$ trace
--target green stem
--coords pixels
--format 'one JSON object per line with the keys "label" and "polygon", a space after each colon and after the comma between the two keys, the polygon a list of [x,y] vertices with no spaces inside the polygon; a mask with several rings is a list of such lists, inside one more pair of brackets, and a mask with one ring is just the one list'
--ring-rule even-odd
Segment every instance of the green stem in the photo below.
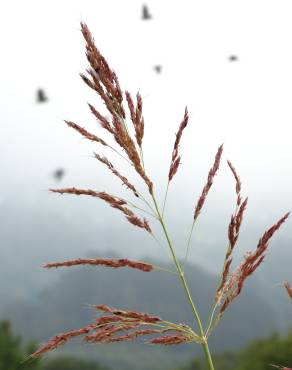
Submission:
{"label": "green stem", "polygon": [[166,203],[168,193],[169,187],[170,182],[168,180],[168,182],[165,194],[163,205],[162,213],[162,217],[163,219]]}
{"label": "green stem", "polygon": [[173,259],[175,265],[180,278],[182,284],[193,312],[196,322],[198,326],[201,338],[203,341],[202,345],[204,350],[205,356],[210,370],[214,370],[214,367],[211,356],[207,341],[207,338],[205,338],[204,332],[200,318],[190,293],[183,269],[182,269],[178,260],[171,241],[165,224],[161,215],[155,198],[152,193],[152,197],[159,220],[162,227],[170,249]]}
{"label": "green stem", "polygon": [[205,333],[205,337],[208,338],[211,332],[212,327],[213,323],[214,316],[217,306],[217,304],[214,304],[212,308],[211,313],[209,317],[208,324],[208,326]]}
{"label": "green stem", "polygon": [[132,207],[141,211],[156,219],[157,219],[157,216],[154,214],[145,210],[146,209],[141,208],[137,206],[133,203],[127,199],[125,199],[128,204]]}
{"label": "green stem", "polygon": [[184,261],[184,268],[185,266],[185,265],[187,262],[189,256],[190,250],[190,245],[193,232],[194,227],[195,225],[195,221],[197,220],[194,220],[192,224],[191,230],[190,233],[188,240],[186,253]]}

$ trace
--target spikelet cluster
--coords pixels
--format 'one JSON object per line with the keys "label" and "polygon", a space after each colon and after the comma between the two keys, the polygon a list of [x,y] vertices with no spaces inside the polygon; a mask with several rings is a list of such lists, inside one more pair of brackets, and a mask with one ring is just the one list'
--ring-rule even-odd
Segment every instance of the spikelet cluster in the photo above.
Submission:
{"label": "spikelet cluster", "polygon": [[[86,327],[59,334],[53,337],[46,343],[34,352],[31,357],[35,358],[39,357],[45,353],[53,350],[64,344],[77,336],[82,337],[85,342],[97,344],[100,343],[113,343],[131,341],[139,337],[151,336],[146,343],[155,345],[166,345],[166,346],[191,342],[200,342],[199,336],[189,327],[185,325],[166,322],[159,317],[136,311],[129,311],[121,310],[104,305],[94,306],[95,309],[104,313],[103,316],[98,317],[93,324],[87,325]],[[166,335],[163,333],[171,333]]]}

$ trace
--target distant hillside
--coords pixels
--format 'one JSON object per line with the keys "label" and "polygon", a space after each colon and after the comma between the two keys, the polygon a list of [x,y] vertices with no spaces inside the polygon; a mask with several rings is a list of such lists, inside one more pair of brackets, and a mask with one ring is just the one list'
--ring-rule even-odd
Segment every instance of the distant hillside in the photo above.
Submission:
{"label": "distant hillside", "polygon": [[[164,319],[185,323],[192,324],[193,320],[191,312],[179,283],[175,275],[162,272],[143,273],[125,269],[121,270],[110,270],[98,267],[86,268],[73,267],[62,272],[57,282],[53,284],[31,300],[23,300],[7,305],[2,314],[3,317],[11,319],[15,328],[25,337],[45,341],[52,335],[69,329],[81,327],[92,321],[96,313],[86,305],[103,303],[121,308],[138,310],[161,315]],[[277,317],[270,302],[270,297],[262,293],[263,289],[256,278],[251,278],[241,296],[227,313],[211,341],[211,345],[217,352],[223,349],[237,348],[248,342],[252,338],[266,335],[278,327]],[[95,358],[115,369],[128,370],[132,368],[143,370],[150,369],[157,370],[186,362],[195,352],[199,353],[200,348],[192,345],[173,347],[167,349],[138,344],[97,346],[87,345],[75,341],[71,346],[65,346],[62,351]],[[201,314],[206,319],[217,282],[217,277],[196,266],[188,265],[186,271],[193,296]]]}

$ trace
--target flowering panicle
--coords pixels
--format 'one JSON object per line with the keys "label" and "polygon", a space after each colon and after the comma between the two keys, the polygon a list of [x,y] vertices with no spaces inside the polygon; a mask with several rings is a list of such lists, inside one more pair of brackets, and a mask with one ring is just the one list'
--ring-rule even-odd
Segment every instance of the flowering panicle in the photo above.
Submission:
{"label": "flowering panicle", "polygon": [[287,213],[281,218],[265,232],[259,241],[256,249],[252,252],[247,252],[245,256],[243,261],[237,268],[229,277],[221,289],[222,304],[220,310],[219,315],[219,319],[224,312],[230,304],[240,293],[243,287],[246,278],[250,276],[258,267],[263,261],[265,257],[265,253],[267,249],[269,241],[273,235],[281,226],[285,222],[289,215],[289,213]]}
{"label": "flowering panicle", "polygon": [[[141,95],[137,93],[135,103],[130,93],[121,89],[118,78],[96,46],[93,38],[86,24],[81,23],[81,30],[86,43],[86,54],[89,66],[85,74],[81,74],[81,78],[100,97],[111,117],[101,114],[92,104],[88,104],[91,112],[102,128],[107,131],[123,154],[103,140],[72,121],[65,121],[67,125],[87,139],[107,147],[123,157],[143,180],[147,187],[153,203],[150,204],[129,180],[119,172],[105,156],[94,153],[95,158],[102,163],[131,190],[134,195],[147,206],[147,211],[119,197],[89,189],[68,188],[50,189],[53,193],[85,195],[101,199],[122,213],[130,223],[149,232],[159,242],[153,235],[148,220],[136,216],[131,209],[136,208],[149,214],[158,220],[172,255],[177,274],[181,281],[196,319],[199,335],[189,326],[164,321],[161,317],[141,312],[117,309],[104,305],[93,306],[100,314],[93,323],[82,328],[59,334],[53,337],[30,356],[35,358],[60,346],[75,337],[82,337],[86,343],[115,343],[133,340],[140,337],[150,336],[146,343],[154,345],[174,345],[195,342],[203,346],[210,369],[214,369],[207,342],[209,335],[231,303],[241,292],[245,281],[263,262],[270,239],[286,220],[290,214],[288,212],[262,235],[254,252],[247,252],[239,266],[234,271],[230,272],[233,251],[237,242],[248,198],[242,199],[241,192],[241,180],[231,162],[227,162],[235,180],[236,207],[228,226],[228,237],[229,243],[225,258],[221,277],[215,298],[207,329],[204,329],[190,293],[184,274],[185,270],[177,256],[164,220],[164,213],[169,185],[178,170],[181,158],[179,154],[180,141],[189,119],[188,111],[186,107],[184,117],[176,134],[168,176],[168,182],[162,212],[155,198],[152,182],[145,171],[142,147],[144,128],[143,106]],[[127,267],[150,273],[155,268],[152,264],[126,259],[97,258],[93,259],[81,258],[45,264],[44,268],[53,268],[86,265],[119,268]],[[213,164],[208,174],[207,180],[195,206],[193,223],[188,241],[185,262],[187,260],[194,224],[201,212],[220,166],[223,149],[222,144],[217,150]],[[125,106],[129,112],[132,124],[131,133],[127,127]],[[285,281],[284,286],[288,294],[292,299],[292,287]],[[288,368],[278,367],[284,370],[292,370]]]}
{"label": "flowering panicle", "polygon": [[136,216],[133,212],[126,207],[127,202],[121,198],[111,195],[105,192],[98,192],[88,189],[89,190],[81,189],[76,189],[75,187],[71,187],[73,188],[51,189],[49,189],[53,192],[57,193],[64,194],[86,195],[99,198],[110,204],[110,206],[121,211],[125,216],[130,223],[143,229],[150,233],[152,233],[149,223],[145,218],[142,220]]}
{"label": "flowering panicle", "polygon": [[[126,153],[136,171],[142,178],[146,184],[151,195],[153,191],[153,184],[146,174],[142,164],[141,159],[134,142],[130,135],[125,121],[126,117],[123,102],[123,94],[117,77],[114,71],[109,66],[105,59],[95,45],[94,40],[86,24],[81,23],[81,28],[86,44],[86,55],[91,68],[87,70],[87,76],[81,74],[83,81],[99,95],[105,104],[112,117],[112,124],[91,105],[89,105],[91,111],[98,120],[103,128],[112,134],[113,138]],[[137,93],[137,106],[134,110],[134,105],[129,104],[129,93],[126,94],[128,105],[135,130],[137,143],[141,148],[144,131],[144,121],[142,115],[142,101],[141,96]]]}
{"label": "flowering panicle", "polygon": [[176,173],[178,169],[180,162],[181,157],[179,156],[178,151],[181,138],[183,130],[184,130],[188,123],[189,117],[187,108],[185,108],[185,112],[183,120],[180,125],[176,137],[172,154],[171,164],[170,166],[168,178],[170,182]]}
{"label": "flowering panicle", "polygon": [[[147,343],[151,344],[168,345],[190,342],[200,342],[201,338],[189,327],[185,325],[172,323],[163,320],[159,317],[140,312],[119,310],[105,305],[101,305],[94,308],[111,315],[100,316],[96,319],[94,324],[91,324],[83,328],[64,333],[59,334],[50,339],[47,343],[34,352],[31,356],[35,358],[64,344],[75,336],[83,336],[83,340],[90,343],[112,343],[133,340],[140,336],[157,335],[157,337],[150,339]],[[173,334],[165,336],[160,334],[171,331]],[[122,331],[122,335],[118,334]]]}
{"label": "flowering panicle", "polygon": [[214,163],[208,174],[207,182],[205,185],[196,205],[194,215],[194,220],[196,220],[199,215],[204,204],[209,191],[213,183],[214,178],[219,168],[222,154],[223,150],[223,145],[221,145],[218,149],[216,154]]}
{"label": "flowering panicle", "polygon": [[239,236],[240,229],[242,222],[245,209],[246,209],[248,198],[242,201],[241,190],[241,182],[239,177],[234,167],[229,160],[227,161],[228,165],[231,170],[235,180],[236,188],[235,187],[237,197],[235,213],[231,216],[231,220],[228,227],[228,235],[229,245],[226,254],[220,283],[216,293],[215,298],[216,303],[219,303],[221,299],[223,294],[224,294],[222,289],[226,282],[229,276],[229,272],[232,261],[232,253]]}
{"label": "flowering panicle", "polygon": [[48,263],[43,267],[48,268],[68,267],[82,265],[89,265],[109,267],[113,268],[128,267],[139,270],[145,272],[149,272],[153,270],[153,265],[147,263],[129,260],[127,259],[103,259],[97,258],[99,259],[78,259],[70,260],[62,262]]}

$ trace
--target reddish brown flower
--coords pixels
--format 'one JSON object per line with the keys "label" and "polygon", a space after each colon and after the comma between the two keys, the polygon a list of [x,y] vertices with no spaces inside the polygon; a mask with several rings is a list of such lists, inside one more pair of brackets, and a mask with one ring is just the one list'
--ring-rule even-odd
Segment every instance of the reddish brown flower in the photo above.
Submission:
{"label": "reddish brown flower", "polygon": [[189,117],[187,108],[185,108],[185,112],[183,120],[180,125],[177,133],[172,154],[172,158],[168,177],[170,182],[178,170],[178,169],[180,162],[181,157],[178,154],[178,152],[179,146],[183,131],[187,125],[188,123]]}
{"label": "reddish brown flower", "polygon": [[153,339],[149,341],[150,344],[169,345],[175,345],[184,343],[188,341],[188,339],[186,336],[182,335],[169,335],[167,336],[163,336],[156,338]]}
{"label": "reddish brown flower", "polygon": [[263,261],[265,257],[265,253],[267,249],[269,241],[274,234],[288,218],[289,213],[287,213],[267,230],[260,239],[257,246],[256,250],[253,252],[247,252],[245,256],[243,261],[237,268],[229,277],[221,288],[217,293],[217,300],[220,301],[224,297],[219,316],[220,317],[230,304],[240,293],[243,287],[245,280],[260,266]]}
{"label": "reddish brown flower", "polygon": [[216,154],[214,163],[208,174],[207,182],[204,187],[200,197],[199,198],[197,204],[195,208],[194,216],[194,220],[196,220],[199,215],[204,204],[209,191],[213,183],[214,178],[219,168],[222,154],[223,150],[223,145],[221,145],[218,149]]}
{"label": "reddish brown flower", "polygon": [[90,265],[99,266],[97,265],[114,268],[128,267],[146,272],[149,272],[153,270],[153,265],[141,262],[133,261],[126,259],[98,259],[78,259],[70,260],[62,262],[49,263],[44,266],[46,268],[68,267],[80,265]]}
{"label": "reddish brown flower", "polygon": [[284,284],[283,284],[290,298],[292,299],[292,286],[288,283],[290,282],[284,282]]}
{"label": "reddish brown flower", "polygon": [[62,345],[74,337],[83,335],[88,333],[93,330],[96,326],[96,324],[92,324],[94,325],[89,325],[83,328],[74,330],[64,333],[59,334],[51,338],[45,345],[41,347],[30,356],[35,358],[40,356],[47,352],[55,349],[61,345]]}

